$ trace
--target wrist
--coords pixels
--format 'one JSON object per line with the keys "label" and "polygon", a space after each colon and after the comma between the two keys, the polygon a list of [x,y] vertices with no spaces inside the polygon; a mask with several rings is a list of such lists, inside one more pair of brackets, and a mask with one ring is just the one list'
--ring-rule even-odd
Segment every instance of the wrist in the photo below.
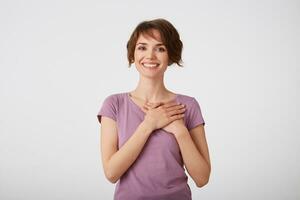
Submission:
{"label": "wrist", "polygon": [[176,131],[174,134],[175,138],[178,139],[179,139],[187,135],[189,135],[189,132],[187,128],[185,127],[183,127],[177,130]]}
{"label": "wrist", "polygon": [[140,125],[140,127],[144,130],[142,131],[149,135],[154,131],[154,128],[150,126],[146,123],[145,122],[144,120]]}

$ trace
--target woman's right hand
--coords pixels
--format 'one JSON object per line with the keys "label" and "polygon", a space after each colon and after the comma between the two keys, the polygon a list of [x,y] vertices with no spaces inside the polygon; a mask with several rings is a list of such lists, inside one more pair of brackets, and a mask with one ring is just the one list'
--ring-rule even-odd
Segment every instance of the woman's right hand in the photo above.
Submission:
{"label": "woman's right hand", "polygon": [[142,109],[146,114],[144,118],[144,123],[148,126],[153,130],[159,129],[164,127],[170,123],[176,120],[180,119],[184,117],[185,107],[185,105],[176,103],[177,102],[170,102],[165,104],[161,103],[158,103],[154,105],[150,106],[144,105]]}

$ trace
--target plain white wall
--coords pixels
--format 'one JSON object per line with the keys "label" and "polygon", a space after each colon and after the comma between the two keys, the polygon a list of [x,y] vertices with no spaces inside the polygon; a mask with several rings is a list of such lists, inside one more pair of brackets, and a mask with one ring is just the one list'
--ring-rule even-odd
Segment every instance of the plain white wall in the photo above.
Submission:
{"label": "plain white wall", "polygon": [[293,200],[300,198],[300,171],[299,144],[300,140],[299,113],[300,17],[300,1],[273,1],[269,0],[251,1],[177,1],[75,1],[68,0],[34,1],[17,1],[1,0],[0,5],[0,138],[0,199],[6,200],[15,199],[45,200],[70,199],[112,199],[115,186],[105,179],[100,158],[99,148],[100,128],[96,115],[105,97],[113,93],[129,91],[135,88],[138,78],[135,67],[127,68],[126,44],[132,31],[140,21],[160,17],[167,18],[178,30],[184,44],[183,57],[185,68],[171,66],[166,73],[166,86],[176,92],[196,97],[200,104],[206,124],[205,128],[212,162],[212,171],[209,184],[202,188],[196,188],[191,179],[189,181],[194,199],[218,199],[235,200],[270,199],[274,200],[285,199]]}

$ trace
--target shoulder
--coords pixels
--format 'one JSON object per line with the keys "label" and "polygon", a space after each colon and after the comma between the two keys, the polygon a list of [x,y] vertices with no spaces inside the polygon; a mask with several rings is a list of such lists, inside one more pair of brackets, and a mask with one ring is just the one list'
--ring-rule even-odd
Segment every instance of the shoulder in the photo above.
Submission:
{"label": "shoulder", "polygon": [[121,92],[119,93],[113,93],[109,95],[107,95],[104,99],[103,103],[112,105],[117,108],[118,107],[123,104],[127,96],[127,93],[125,92]]}
{"label": "shoulder", "polygon": [[119,93],[113,93],[109,95],[108,94],[105,98],[106,101],[112,101],[117,102],[121,101],[125,98],[127,93],[123,92]]}
{"label": "shoulder", "polygon": [[205,122],[203,118],[202,113],[200,106],[200,105],[195,97],[187,95],[180,94],[179,96],[178,94],[178,101],[186,106],[186,117],[185,119],[186,127],[189,129],[187,130],[191,130],[197,126],[201,124],[205,124]]}
{"label": "shoulder", "polygon": [[184,104],[186,106],[187,112],[188,114],[192,112],[193,113],[198,110],[199,111],[201,112],[200,104],[197,99],[196,97],[184,94],[177,94],[177,101],[180,103]]}
{"label": "shoulder", "polygon": [[196,98],[192,96],[185,94],[177,94],[177,98],[179,102],[185,104],[189,105],[194,103],[197,102]]}
{"label": "shoulder", "polygon": [[104,99],[101,106],[99,111],[98,112],[98,119],[100,123],[100,120],[102,115],[109,117],[115,120],[116,121],[118,114],[120,109],[118,108],[122,107],[122,102],[124,101],[125,93],[112,93],[114,94],[107,95]]}

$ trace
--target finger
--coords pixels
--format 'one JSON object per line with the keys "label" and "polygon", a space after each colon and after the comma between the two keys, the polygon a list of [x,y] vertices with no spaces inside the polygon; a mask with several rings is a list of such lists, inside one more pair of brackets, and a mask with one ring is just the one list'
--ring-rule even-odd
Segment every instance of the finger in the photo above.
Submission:
{"label": "finger", "polygon": [[173,106],[180,105],[180,103],[176,102],[169,102],[163,105],[164,108],[168,108]]}
{"label": "finger", "polygon": [[149,108],[155,108],[155,105],[151,104],[152,103],[148,103],[145,105]]}
{"label": "finger", "polygon": [[154,107],[148,103],[145,103],[144,106],[145,107],[148,109],[152,109]]}
{"label": "finger", "polygon": [[149,109],[147,107],[143,106],[141,107],[143,108],[141,108],[143,112],[146,112],[144,113],[148,112]]}
{"label": "finger", "polygon": [[175,110],[179,110],[185,108],[186,110],[186,106],[184,104],[178,105],[177,104],[172,106],[171,106],[165,109],[167,112]]}
{"label": "finger", "polygon": [[177,114],[179,115],[174,115],[170,117],[172,121],[179,119],[184,118],[184,114]]}
{"label": "finger", "polygon": [[151,106],[148,102],[143,104],[145,105],[143,106],[150,107]]}
{"label": "finger", "polygon": [[152,108],[156,108],[164,104],[162,103],[164,102],[159,102],[155,103],[148,103],[148,105]]}
{"label": "finger", "polygon": [[161,106],[165,104],[163,102],[159,102],[155,104],[154,107],[156,108]]}
{"label": "finger", "polygon": [[182,109],[172,110],[167,112],[167,115],[170,116],[181,114],[185,113],[186,109],[184,108],[180,108]]}

